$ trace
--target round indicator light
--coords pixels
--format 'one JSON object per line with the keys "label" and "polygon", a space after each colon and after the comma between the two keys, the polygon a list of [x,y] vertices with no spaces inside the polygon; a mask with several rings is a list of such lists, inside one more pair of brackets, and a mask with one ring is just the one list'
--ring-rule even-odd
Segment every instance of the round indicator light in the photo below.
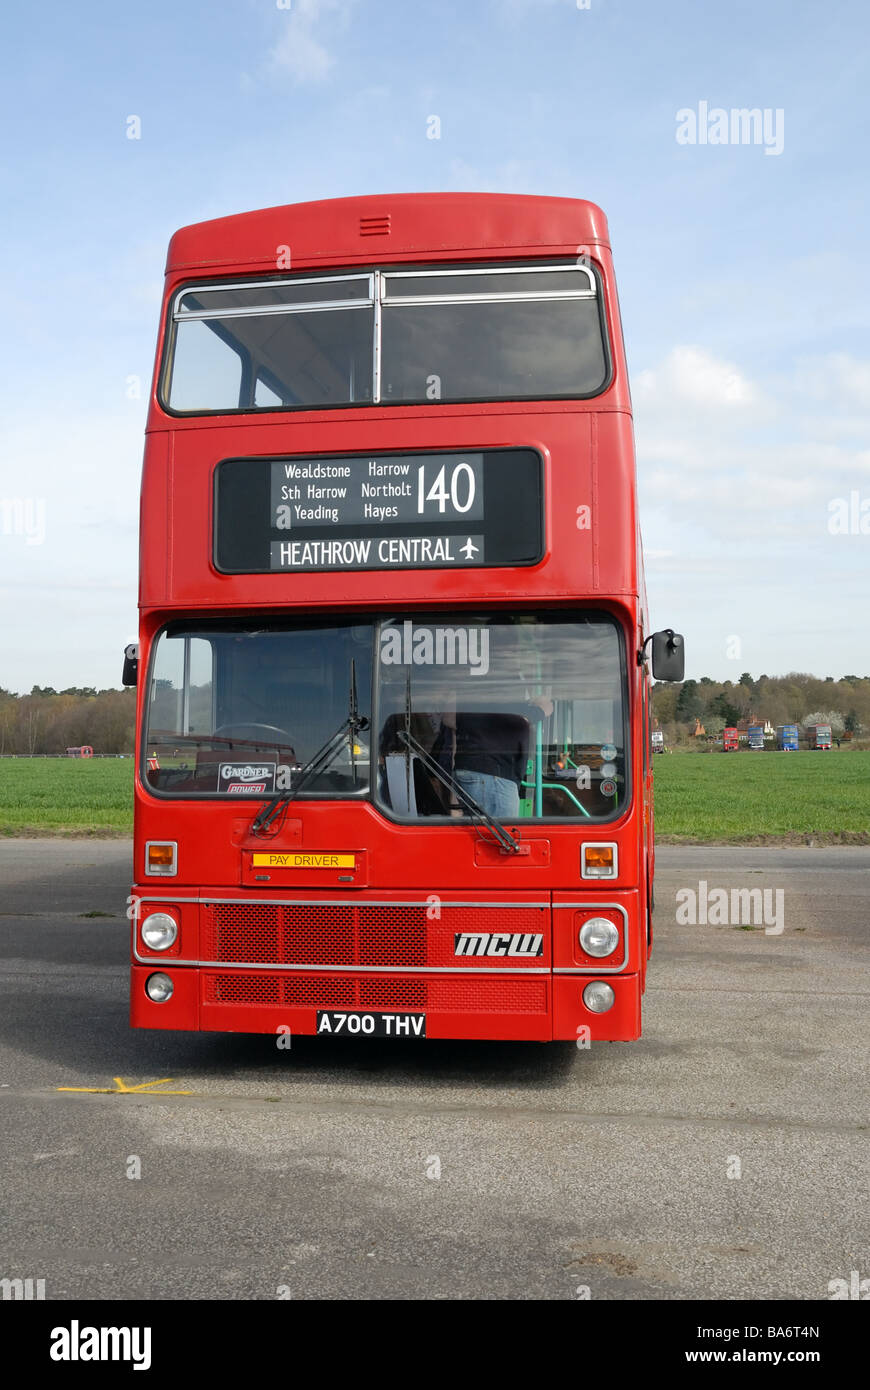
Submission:
{"label": "round indicator light", "polygon": [[583,989],[583,1001],[585,1005],[591,1012],[600,1013],[607,1012],[613,1005],[615,1001],[615,995],[611,986],[604,981],[593,981]]}
{"label": "round indicator light", "polygon": [[154,1002],[158,1003],[167,1002],[172,996],[174,988],[171,978],[166,974],[159,972],[149,976],[145,985],[145,990],[149,998]]}

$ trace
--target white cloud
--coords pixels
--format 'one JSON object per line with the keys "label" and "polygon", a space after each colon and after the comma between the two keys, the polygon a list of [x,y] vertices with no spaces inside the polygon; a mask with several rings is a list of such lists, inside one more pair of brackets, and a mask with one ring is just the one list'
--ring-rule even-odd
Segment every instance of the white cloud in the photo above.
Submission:
{"label": "white cloud", "polygon": [[733,411],[740,411],[759,404],[762,398],[758,389],[735,365],[716,358],[703,348],[696,346],[679,346],[674,348],[659,369],[642,371],[635,381],[635,396],[639,403],[669,406],[673,403],[686,403],[692,406]]}
{"label": "white cloud", "polygon": [[797,583],[804,560],[800,547],[820,547],[826,555],[837,540],[828,533],[829,503],[857,488],[866,495],[870,470],[867,430],[832,430],[834,421],[843,425],[842,408],[867,403],[870,380],[870,363],[839,354],[797,364],[792,371],[760,383],[739,364],[722,360],[703,347],[676,346],[655,366],[641,373],[634,385],[639,484],[646,537],[653,549],[665,543],[688,564],[695,553],[720,544],[739,548],[754,562],[773,547],[781,551],[782,574],[791,573]]}
{"label": "white cloud", "polygon": [[285,70],[299,81],[318,81],[323,79],[335,61],[322,44],[300,26],[289,27],[287,32],[272,51],[272,62],[275,67]]}
{"label": "white cloud", "polygon": [[314,31],[321,23],[332,34],[346,27],[355,0],[293,0],[292,8],[282,12],[279,17],[284,31],[269,52],[269,65],[273,70],[288,74],[298,82],[319,82],[325,78],[334,65],[335,59],[322,40]]}

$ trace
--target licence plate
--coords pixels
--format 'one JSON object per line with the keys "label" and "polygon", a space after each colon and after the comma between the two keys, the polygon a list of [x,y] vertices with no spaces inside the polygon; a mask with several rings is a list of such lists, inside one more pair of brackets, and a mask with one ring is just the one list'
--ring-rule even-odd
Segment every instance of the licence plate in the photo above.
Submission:
{"label": "licence plate", "polygon": [[421,1013],[350,1012],[317,1010],[317,1034],[399,1038],[422,1038],[426,1036],[426,1015]]}

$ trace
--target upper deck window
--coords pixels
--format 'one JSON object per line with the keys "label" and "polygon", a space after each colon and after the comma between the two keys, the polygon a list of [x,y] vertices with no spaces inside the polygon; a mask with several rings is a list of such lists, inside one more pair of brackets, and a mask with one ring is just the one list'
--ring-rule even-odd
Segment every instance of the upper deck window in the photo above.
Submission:
{"label": "upper deck window", "polygon": [[534,265],[502,267],[457,267],[186,287],[176,295],[160,394],[171,412],[190,414],[416,402],[580,398],[598,394],[606,384],[608,372],[598,281],[586,265]]}

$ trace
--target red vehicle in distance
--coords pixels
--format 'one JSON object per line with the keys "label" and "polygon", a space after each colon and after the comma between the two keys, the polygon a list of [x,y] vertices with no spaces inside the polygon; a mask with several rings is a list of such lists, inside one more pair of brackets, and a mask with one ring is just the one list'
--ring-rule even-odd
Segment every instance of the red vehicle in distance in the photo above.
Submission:
{"label": "red vehicle in distance", "polygon": [[568,199],[488,194],[401,195],[283,206],[183,228],[171,240],[142,475],[140,642],[126,651],[124,682],[138,684],[131,1006],[133,1027],[357,1036],[551,1040],[636,1039],[650,948],[654,857],[649,678],[682,680],[683,639],[671,630],[651,633],[646,609],[628,381],[606,220],[595,204]]}
{"label": "red vehicle in distance", "polygon": [[738,731],[736,727],[726,727],[723,731],[723,751],[737,751],[739,746]]}
{"label": "red vehicle in distance", "polygon": [[813,750],[832,750],[832,729],[830,724],[816,724],[807,726],[805,730],[808,749]]}
{"label": "red vehicle in distance", "polygon": [[67,756],[77,758],[89,758],[93,757],[93,747],[85,745],[77,747],[67,747],[66,752]]}

